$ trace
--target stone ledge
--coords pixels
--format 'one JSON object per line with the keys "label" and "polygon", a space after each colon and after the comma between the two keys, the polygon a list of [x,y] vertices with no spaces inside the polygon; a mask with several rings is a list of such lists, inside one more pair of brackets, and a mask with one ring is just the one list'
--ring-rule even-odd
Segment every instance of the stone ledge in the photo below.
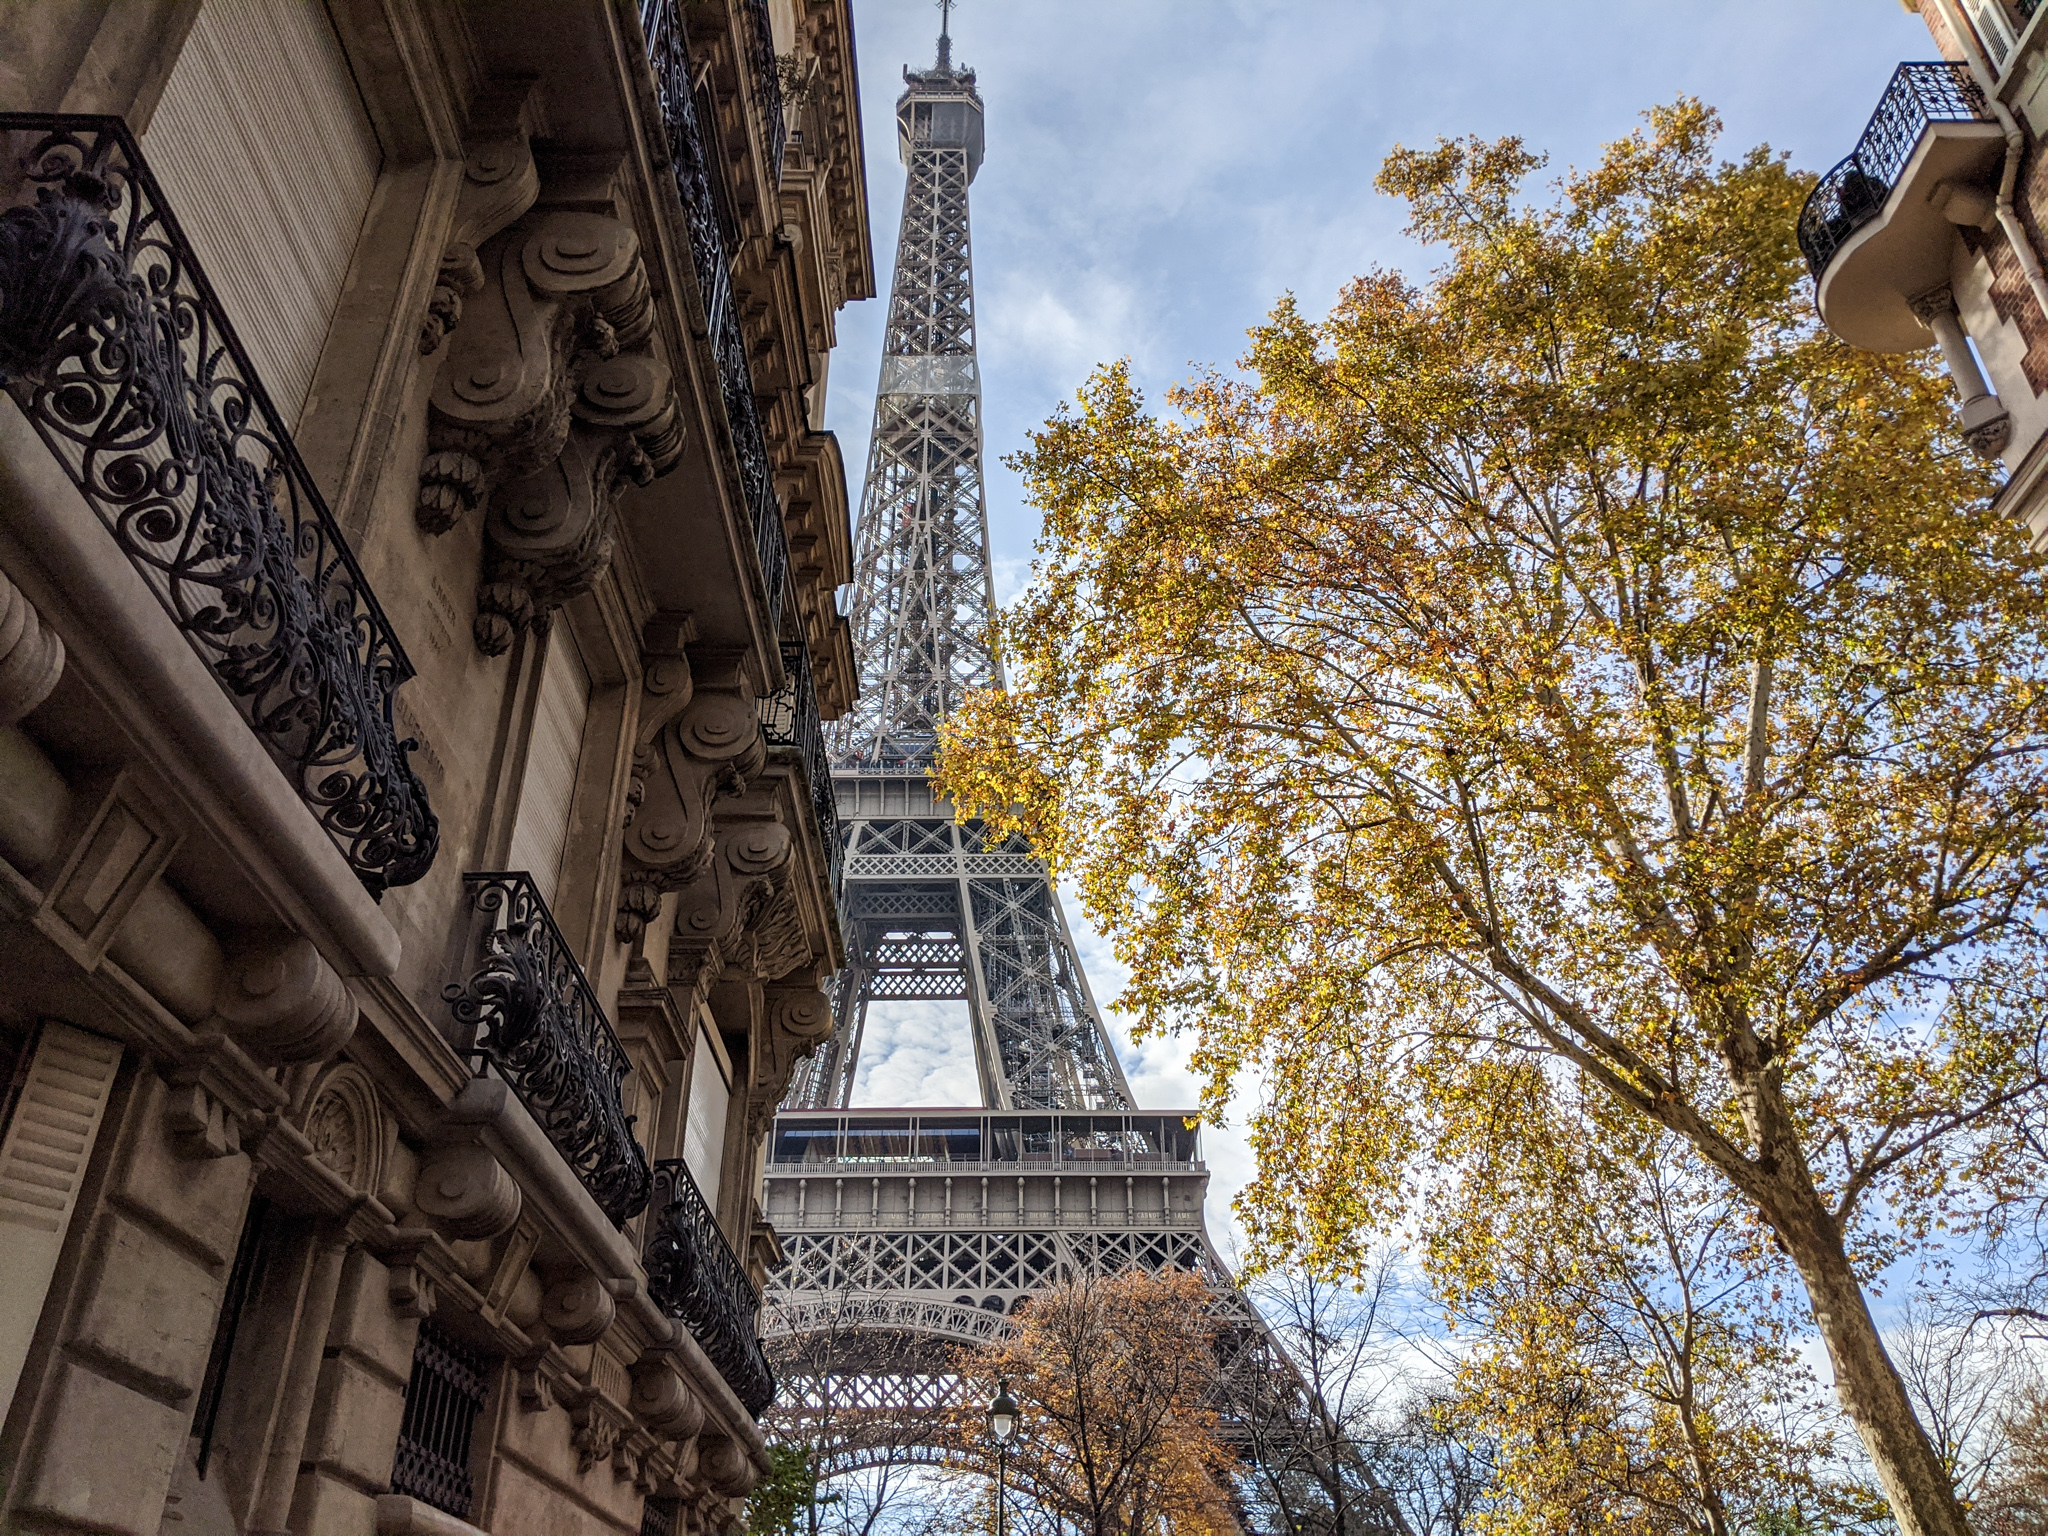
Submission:
{"label": "stone ledge", "polygon": [[226,692],[182,635],[11,398],[0,400],[0,563],[66,645],[71,670],[93,688],[136,735],[136,752],[164,776],[201,823],[193,831],[239,863],[288,928],[312,936],[343,975],[386,975],[397,971],[400,936],[268,755]]}
{"label": "stone ledge", "polygon": [[384,1494],[376,1498],[375,1526],[378,1536],[489,1536],[482,1529],[406,1495]]}

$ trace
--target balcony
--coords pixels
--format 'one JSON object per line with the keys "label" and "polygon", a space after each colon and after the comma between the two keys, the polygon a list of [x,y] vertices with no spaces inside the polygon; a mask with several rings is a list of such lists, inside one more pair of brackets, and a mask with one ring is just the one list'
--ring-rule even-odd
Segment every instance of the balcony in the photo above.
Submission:
{"label": "balcony", "polygon": [[651,1173],[621,1102],[621,1084],[631,1066],[582,969],[529,876],[522,872],[465,873],[464,884],[478,920],[477,965],[466,981],[443,989],[463,1038],[458,1042],[483,1072],[495,1071],[519,1098],[604,1213],[616,1225],[622,1225],[648,1206]]}
{"label": "balcony", "polygon": [[757,1418],[774,1398],[776,1382],[758,1337],[759,1294],[717,1223],[687,1167],[680,1160],[662,1160],[655,1167],[656,1213],[650,1227],[644,1258],[650,1296],[664,1313],[687,1327],[743,1405]]}
{"label": "balcony", "polygon": [[1899,65],[1854,151],[1822,177],[1800,211],[1798,241],[1816,282],[1818,307],[1829,329],[1852,346],[1886,353],[1928,347],[1934,337],[1915,315],[1910,301],[1948,281],[1959,225],[1990,228],[1995,180],[2006,141],[1967,65],[1935,62]]}
{"label": "balcony", "polygon": [[[743,493],[750,514],[772,632],[779,629],[788,581],[787,543],[742,332],[734,302],[721,206],[721,173],[701,124],[680,0],[643,0],[641,17],[693,267],[704,308]],[[751,60],[757,98],[764,103],[772,165],[779,168],[783,145],[783,114],[765,5],[750,5]]]}
{"label": "balcony", "polygon": [[801,641],[785,642],[782,648],[786,687],[759,702],[762,735],[769,748],[795,749],[803,759],[812,805],[824,843],[831,888],[836,901],[841,892],[845,850],[807,646]]}
{"label": "balcony", "polygon": [[113,117],[0,113],[0,164],[7,168],[0,214],[0,382],[370,893],[421,879],[438,851],[438,823],[393,726],[393,695],[414,671],[123,121]]}

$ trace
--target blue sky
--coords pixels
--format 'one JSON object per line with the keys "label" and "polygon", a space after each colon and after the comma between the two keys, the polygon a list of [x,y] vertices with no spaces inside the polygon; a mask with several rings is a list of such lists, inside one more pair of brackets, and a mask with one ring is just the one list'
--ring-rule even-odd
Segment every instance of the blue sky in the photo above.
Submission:
{"label": "blue sky", "polygon": [[[1848,154],[1898,61],[1935,56],[1923,23],[1892,0],[1650,0],[1536,4],[1521,0],[1399,5],[1366,0],[961,0],[954,17],[955,59],[976,68],[987,109],[987,158],[971,192],[989,510],[999,600],[1023,586],[1039,521],[1002,460],[1101,362],[1127,356],[1148,392],[1241,354],[1245,332],[1287,291],[1311,314],[1327,309],[1344,280],[1378,266],[1424,277],[1434,259],[1402,234],[1404,208],[1371,188],[1380,161],[1395,143],[1422,147],[1442,136],[1518,134],[1558,169],[1591,161],[1650,105],[1693,93],[1722,111],[1730,156],[1765,141],[1816,171]],[[855,0],[876,265],[887,290],[903,187],[892,118],[903,65],[930,66],[939,17],[934,0]],[[942,1005],[871,1022],[856,1103],[971,1103],[974,1075],[964,1036]],[[856,477],[865,460],[886,299],[843,310],[827,415]],[[1171,1041],[1129,1050],[1124,1059],[1141,1103],[1165,1109],[1193,1102],[1195,1087]],[[1209,1130],[1212,1233],[1229,1244],[1228,1200],[1252,1172],[1243,1138],[1230,1125]],[[1072,901],[1068,908],[1100,999],[1110,1001],[1121,979],[1111,956]]]}

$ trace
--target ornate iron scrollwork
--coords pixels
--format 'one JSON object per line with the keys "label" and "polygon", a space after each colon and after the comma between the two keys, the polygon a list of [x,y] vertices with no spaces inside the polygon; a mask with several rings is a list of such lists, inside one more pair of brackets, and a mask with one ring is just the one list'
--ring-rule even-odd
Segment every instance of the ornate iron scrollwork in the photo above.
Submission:
{"label": "ornate iron scrollwork", "polygon": [[767,131],[771,181],[779,184],[787,142],[786,113],[767,0],[747,0],[749,59],[756,94],[759,100]]}
{"label": "ornate iron scrollwork", "polygon": [[35,201],[0,210],[0,380],[372,894],[420,879],[438,851],[438,823],[392,725],[393,693],[414,671],[121,119],[78,115],[0,114],[0,131],[9,143]]}
{"label": "ornate iron scrollwork", "polygon": [[774,1398],[776,1382],[757,1333],[759,1296],[683,1162],[663,1159],[655,1164],[656,1209],[644,1255],[650,1295],[664,1313],[685,1325],[749,1412],[758,1417]]}
{"label": "ornate iron scrollwork", "polygon": [[621,1084],[631,1066],[595,994],[529,875],[522,872],[471,872],[463,877],[475,911],[493,920],[482,936],[479,968],[464,982],[443,989],[457,1022],[475,1032],[467,1044],[482,1070],[487,1063],[512,1087],[608,1218],[620,1226],[647,1207],[650,1171],[621,1102]]}
{"label": "ornate iron scrollwork", "polygon": [[1853,152],[1822,176],[1801,209],[1797,230],[1800,247],[1816,280],[1849,237],[1880,212],[1929,122],[1986,120],[1990,114],[1983,93],[1966,64],[1945,62],[1899,64]]}
{"label": "ornate iron scrollwork", "polygon": [[807,644],[800,640],[782,643],[783,669],[788,680],[784,689],[759,701],[763,740],[771,747],[792,748],[800,752],[806,771],[812,804],[824,842],[832,891],[837,898],[842,886],[844,845]]}
{"label": "ornate iron scrollwork", "polygon": [[[731,297],[730,268],[719,222],[712,179],[716,172],[708,154],[693,95],[689,53],[678,0],[642,0],[642,22],[694,268],[717,361],[721,389],[765,585],[771,630],[779,627],[787,579],[787,545],[741,327]],[[773,102],[774,162],[780,174],[782,110],[773,51],[764,10],[753,24],[755,73],[760,77],[765,46],[767,85],[760,87],[764,102]]]}

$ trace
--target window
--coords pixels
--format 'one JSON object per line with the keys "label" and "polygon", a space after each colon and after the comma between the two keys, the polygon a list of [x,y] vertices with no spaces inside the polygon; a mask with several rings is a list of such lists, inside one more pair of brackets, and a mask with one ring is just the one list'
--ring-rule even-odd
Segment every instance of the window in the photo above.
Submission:
{"label": "window", "polygon": [[860,1119],[849,1121],[847,1136],[847,1155],[850,1159],[870,1161],[905,1161],[910,1156],[910,1123],[907,1117],[883,1119]]}
{"label": "window", "polygon": [[836,1120],[783,1122],[777,1130],[772,1160],[778,1164],[793,1163],[821,1163],[837,1157],[838,1132]]}
{"label": "window", "polygon": [[707,1202],[716,1210],[731,1088],[722,1051],[701,1022],[690,1077],[687,1118],[684,1128],[684,1160]]}
{"label": "window", "polygon": [[979,1119],[942,1120],[920,1117],[918,1128],[917,1154],[919,1158],[945,1162],[978,1163],[981,1157],[981,1127]]}
{"label": "window", "polygon": [[207,0],[175,62],[141,147],[268,392],[288,426],[297,423],[380,171],[381,151],[325,7],[300,0]]}
{"label": "window", "polygon": [[546,903],[554,903],[568,830],[591,689],[589,676],[564,618],[560,614],[550,628],[547,652],[508,860],[510,869],[528,871]]}
{"label": "window", "polygon": [[483,1358],[453,1340],[428,1319],[420,1324],[391,1481],[392,1492],[413,1497],[445,1513],[467,1519],[474,1503],[474,1481],[469,1467],[474,1426],[487,1391]]}

